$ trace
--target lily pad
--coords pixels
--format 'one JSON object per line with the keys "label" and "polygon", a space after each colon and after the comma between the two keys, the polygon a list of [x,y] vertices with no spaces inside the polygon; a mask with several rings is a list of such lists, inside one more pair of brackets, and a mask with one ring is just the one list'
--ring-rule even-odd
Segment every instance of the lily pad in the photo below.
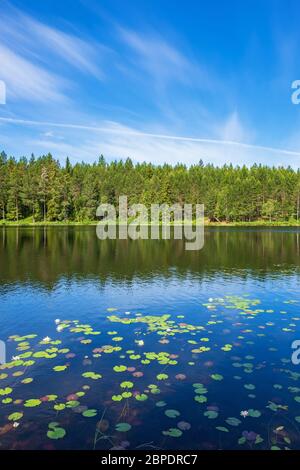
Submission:
{"label": "lily pad", "polygon": [[125,422],[117,423],[115,427],[118,432],[126,432],[130,430],[131,429],[131,425],[130,424]]}
{"label": "lily pad", "polygon": [[85,411],[82,414],[83,416],[88,418],[97,416],[97,410],[95,409],[89,409]]}
{"label": "lily pad", "polygon": [[53,428],[48,430],[47,435],[48,438],[51,439],[56,440],[61,439],[65,437],[66,433],[65,429],[64,429],[60,427],[53,427]]}
{"label": "lily pad", "polygon": [[223,376],[220,374],[213,374],[212,373],[211,378],[216,381],[220,381],[223,380]]}
{"label": "lily pad", "polygon": [[180,414],[180,412],[176,410],[172,409],[168,409],[165,411],[165,415],[170,418],[175,418],[179,416]]}
{"label": "lily pad", "polygon": [[41,400],[37,399],[30,399],[28,400],[24,403],[25,408],[26,407],[36,407],[40,405],[42,403]]}
{"label": "lily pad", "polygon": [[11,421],[18,421],[23,417],[23,413],[21,412],[16,412],[14,413],[13,413],[8,416],[8,420]]}
{"label": "lily pad", "polygon": [[209,419],[216,419],[218,416],[218,412],[213,410],[209,410],[211,411],[207,411],[203,413],[205,417],[206,416]]}
{"label": "lily pad", "polygon": [[123,372],[127,370],[127,367],[123,365],[118,365],[120,366],[114,366],[113,369],[115,372]]}
{"label": "lily pad", "polygon": [[226,423],[230,425],[231,426],[238,426],[241,422],[238,418],[232,417],[230,417],[226,419]]}
{"label": "lily pad", "polygon": [[183,433],[182,432],[180,429],[176,428],[170,428],[169,430],[165,431],[163,431],[163,435],[176,438],[181,437]]}

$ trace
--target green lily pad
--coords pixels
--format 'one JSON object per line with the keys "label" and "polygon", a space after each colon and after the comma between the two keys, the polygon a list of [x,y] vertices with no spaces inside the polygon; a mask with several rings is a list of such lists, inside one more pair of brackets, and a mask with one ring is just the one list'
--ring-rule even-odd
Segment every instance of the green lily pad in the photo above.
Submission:
{"label": "green lily pad", "polygon": [[132,382],[128,381],[125,381],[121,383],[120,386],[122,388],[126,388],[130,389],[133,388],[134,384]]}
{"label": "green lily pad", "polygon": [[53,370],[56,372],[61,372],[66,370],[67,368],[67,366],[65,365],[61,365],[63,366],[57,366],[53,367]]}
{"label": "green lily pad", "polygon": [[141,401],[146,401],[148,398],[149,397],[145,394],[139,394],[135,396],[136,400]]}
{"label": "green lily pad", "polygon": [[246,388],[248,390],[254,390],[256,388],[254,384],[244,384],[244,388]]}
{"label": "green lily pad", "polygon": [[75,408],[80,405],[80,402],[76,400],[70,400],[66,402],[66,407],[69,408]]}
{"label": "green lily pad", "polygon": [[233,417],[230,417],[226,419],[226,423],[230,425],[231,426],[238,426],[241,422],[242,421],[237,418]]}
{"label": "green lily pad", "polygon": [[85,411],[81,414],[85,417],[89,417],[88,418],[97,416],[97,410],[93,409],[89,409]]}
{"label": "green lily pad", "polygon": [[261,412],[259,410],[249,409],[248,412],[248,416],[255,418],[259,418],[261,416]]}
{"label": "green lily pad", "polygon": [[118,365],[120,366],[114,366],[113,369],[115,372],[123,372],[127,370],[127,367],[123,365]]}
{"label": "green lily pad", "polygon": [[8,395],[8,394],[12,393],[13,389],[9,387],[4,388],[0,389],[0,396]]}
{"label": "green lily pad", "polygon": [[219,427],[216,427],[216,429],[222,432],[226,432],[226,433],[230,431],[225,427],[221,426],[217,426]]}
{"label": "green lily pad", "polygon": [[211,411],[207,411],[203,413],[205,417],[206,416],[209,419],[216,419],[218,416],[218,412],[213,410],[209,410]]}
{"label": "green lily pad", "polygon": [[116,424],[115,429],[119,432],[126,432],[130,430],[131,429],[131,425],[130,424],[125,422],[121,422],[121,423]]}
{"label": "green lily pad", "polygon": [[162,407],[166,406],[166,402],[164,401],[158,401],[156,404],[157,407]]}
{"label": "green lily pad", "polygon": [[37,399],[31,399],[27,400],[24,404],[24,407],[36,407],[40,405],[42,403],[41,400]]}
{"label": "green lily pad", "polygon": [[56,440],[61,439],[65,437],[66,433],[65,429],[64,429],[60,427],[54,427],[53,429],[49,429],[47,433],[47,437],[50,439]]}
{"label": "green lily pad", "polygon": [[203,395],[196,395],[194,398],[194,400],[198,402],[199,403],[203,403],[207,402],[207,397]]}
{"label": "green lily pad", "polygon": [[86,372],[81,375],[85,378],[89,378],[93,380],[97,380],[102,378],[102,375],[91,371],[87,372]]}
{"label": "green lily pad", "polygon": [[123,399],[122,395],[118,394],[120,395],[114,395],[112,396],[112,400],[116,402],[121,401]]}
{"label": "green lily pad", "polygon": [[162,374],[158,374],[157,377],[157,379],[161,381],[166,380],[168,379],[168,375],[166,374],[160,373]]}
{"label": "green lily pad", "polygon": [[212,373],[211,378],[216,381],[220,381],[223,380],[223,376],[220,374],[213,374]]}
{"label": "green lily pad", "polygon": [[23,417],[23,413],[21,412],[16,412],[14,413],[13,413],[8,416],[8,420],[11,421],[18,421]]}
{"label": "green lily pad", "polygon": [[181,436],[183,434],[181,430],[177,428],[170,428],[169,430],[161,432],[163,433],[163,435],[172,437],[177,438]]}
{"label": "green lily pad", "polygon": [[176,410],[172,409],[168,409],[165,411],[165,415],[170,418],[175,418],[179,416],[180,416],[180,412]]}
{"label": "green lily pad", "polygon": [[55,404],[53,408],[57,411],[61,411],[65,409],[66,407],[66,405],[64,404]]}

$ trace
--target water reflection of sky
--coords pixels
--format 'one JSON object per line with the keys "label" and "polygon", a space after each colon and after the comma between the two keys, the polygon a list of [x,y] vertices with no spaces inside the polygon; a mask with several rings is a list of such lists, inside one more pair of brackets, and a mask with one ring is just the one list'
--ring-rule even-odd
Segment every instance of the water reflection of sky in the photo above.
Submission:
{"label": "water reflection of sky", "polygon": [[191,314],[200,312],[203,304],[211,297],[223,297],[227,295],[242,295],[247,294],[251,298],[257,298],[271,306],[278,304],[287,299],[297,299],[299,291],[300,277],[296,274],[280,277],[275,275],[260,279],[254,278],[250,275],[239,277],[235,272],[234,283],[230,274],[199,278],[188,274],[185,279],[179,277],[173,272],[171,277],[165,278],[161,276],[149,279],[134,279],[129,282],[108,280],[104,284],[95,279],[79,280],[70,280],[62,277],[50,291],[36,284],[32,286],[30,282],[24,283],[17,283],[7,289],[3,288],[0,297],[0,319],[2,335],[7,335],[26,331],[33,328],[46,331],[49,325],[57,318],[73,318],[98,322],[100,317],[110,307],[115,307],[121,310],[132,310],[144,313],[159,314],[169,312]]}

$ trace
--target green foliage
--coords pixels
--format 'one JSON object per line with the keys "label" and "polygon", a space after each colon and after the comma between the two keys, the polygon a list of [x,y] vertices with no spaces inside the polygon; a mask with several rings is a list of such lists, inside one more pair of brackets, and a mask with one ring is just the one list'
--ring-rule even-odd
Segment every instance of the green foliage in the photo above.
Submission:
{"label": "green foliage", "polygon": [[61,439],[65,437],[66,433],[65,429],[61,428],[58,423],[54,422],[50,423],[49,422],[47,436],[50,439],[56,440]]}
{"label": "green foliage", "polygon": [[183,164],[156,166],[150,163],[139,163],[134,166],[130,158],[125,161],[114,161],[109,164],[101,156],[95,164],[77,163],[73,166],[68,158],[63,166],[49,154],[36,158],[32,155],[31,159],[7,157],[3,151],[0,155],[0,220],[23,222],[87,222],[96,220],[96,208],[101,203],[118,204],[118,195],[128,194],[128,205],[142,201],[148,207],[154,202],[173,204],[186,202],[194,204],[202,202],[205,206],[206,215],[211,221],[228,222],[249,222],[263,219],[265,222],[298,220],[300,213],[300,172],[289,168],[254,165],[250,168],[227,165],[216,167],[210,164],[205,165],[199,163],[188,168]]}

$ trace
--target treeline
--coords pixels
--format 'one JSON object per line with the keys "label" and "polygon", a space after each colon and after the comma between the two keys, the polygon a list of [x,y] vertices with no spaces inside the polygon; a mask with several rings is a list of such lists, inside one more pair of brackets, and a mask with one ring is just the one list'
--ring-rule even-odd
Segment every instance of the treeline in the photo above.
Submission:
{"label": "treeline", "polygon": [[128,204],[143,203],[149,207],[151,203],[166,203],[171,205],[175,203],[205,203],[205,214],[211,221],[254,221],[260,219],[284,221],[300,219],[300,170],[295,171],[290,167],[273,167],[254,165],[250,168],[228,165],[217,167],[211,164],[205,164],[201,161],[196,165],[188,167],[183,164],[156,166],[150,163],[141,163],[133,164],[131,160],[106,162],[103,156],[99,157],[98,161],[92,164],[82,163],[71,164],[69,158],[63,166],[49,154],[38,157],[16,159],[1,152],[0,157],[0,219],[11,221],[19,221],[30,218],[33,222],[44,221],[90,221],[96,219],[96,209],[99,203],[109,203],[117,205],[119,195],[128,195]]}

